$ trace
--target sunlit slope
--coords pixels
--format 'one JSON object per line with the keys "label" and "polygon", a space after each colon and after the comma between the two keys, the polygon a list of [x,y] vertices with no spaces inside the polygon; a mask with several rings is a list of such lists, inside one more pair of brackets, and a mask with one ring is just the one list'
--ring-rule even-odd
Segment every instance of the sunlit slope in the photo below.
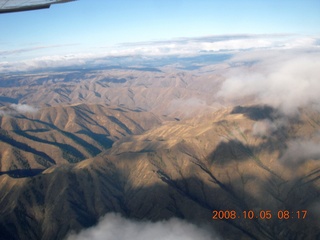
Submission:
{"label": "sunlit slope", "polygon": [[50,106],[85,103],[96,104],[106,104],[114,106],[121,106],[139,110],[151,111],[159,115],[171,115],[177,117],[189,116],[195,113],[208,109],[212,110],[216,101],[215,94],[222,79],[221,74],[184,72],[170,69],[162,71],[158,70],[153,71],[122,69],[114,70],[94,71],[89,71],[59,72],[20,75],[7,77],[3,77],[0,82],[0,104],[17,103],[22,103],[40,107],[45,106]]}
{"label": "sunlit slope", "polygon": [[[107,212],[119,212],[129,218],[159,220],[174,217],[178,217],[198,223],[204,222],[226,239],[316,239],[320,237],[319,220],[320,170],[319,153],[309,147],[319,143],[320,115],[311,111],[303,111],[300,118],[294,117],[289,118],[268,107],[239,107],[232,109],[226,109],[182,121],[168,122],[139,135],[126,137],[114,143],[113,147],[100,155],[72,165],[68,164],[52,167],[35,177],[15,179],[6,175],[0,176],[1,186],[0,196],[1,214],[1,236],[10,236],[10,239],[61,239],[71,230],[78,230],[93,225]],[[232,220],[212,220],[212,210],[235,210],[240,218]],[[291,214],[289,219],[279,219],[278,210],[289,210]],[[271,219],[258,219],[262,211],[271,211],[272,215]],[[253,210],[256,215],[251,219],[244,219],[243,211]],[[298,219],[296,211],[308,210],[307,217]],[[299,152],[294,152],[294,147],[300,147]]]}
{"label": "sunlit slope", "polygon": [[2,108],[3,115],[0,118],[0,148],[1,152],[0,159],[1,173],[10,172],[19,174],[19,170],[32,169],[43,169],[57,164],[78,162],[97,155],[102,151],[111,147],[114,141],[128,135],[141,133],[161,123],[160,119],[151,113],[132,111],[124,108],[110,107],[99,105],[77,104],[79,105],[49,107],[40,109],[36,112],[30,113],[20,113],[8,108]]}

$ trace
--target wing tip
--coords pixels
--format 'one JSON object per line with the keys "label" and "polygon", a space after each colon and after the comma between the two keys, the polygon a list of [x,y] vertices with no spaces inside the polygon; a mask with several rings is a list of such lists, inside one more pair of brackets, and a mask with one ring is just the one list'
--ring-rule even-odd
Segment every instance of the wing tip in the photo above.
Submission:
{"label": "wing tip", "polygon": [[78,1],[76,0],[58,0],[55,2],[53,2],[45,4],[31,6],[27,6],[19,7],[14,8],[0,9],[0,14],[9,13],[19,12],[28,11],[36,10],[47,9],[53,4],[65,3],[69,2]]}

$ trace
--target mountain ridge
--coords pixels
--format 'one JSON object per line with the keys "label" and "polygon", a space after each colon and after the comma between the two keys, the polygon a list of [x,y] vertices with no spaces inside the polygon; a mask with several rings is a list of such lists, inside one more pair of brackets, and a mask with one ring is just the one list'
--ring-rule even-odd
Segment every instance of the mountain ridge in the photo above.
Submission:
{"label": "mountain ridge", "polygon": [[[106,149],[111,147],[114,141],[127,135],[132,134],[138,134],[152,127],[160,124],[163,120],[151,113],[141,112],[137,112],[123,108],[97,105],[76,104],[78,105],[49,107],[40,109],[36,112],[30,113],[21,113],[3,110],[8,115],[0,116],[1,128],[1,133],[0,137],[2,142],[1,147],[2,151],[1,158],[1,171],[9,171],[11,170],[37,168],[43,169],[58,163],[77,162],[96,155]],[[11,159],[9,162],[5,159]]]}
{"label": "mountain ridge", "polygon": [[[233,113],[237,108],[229,108],[182,121],[169,121],[137,135],[130,135],[115,142],[113,146],[94,157],[72,164],[68,163],[51,167],[37,176],[26,178],[18,178],[11,182],[10,176],[0,176],[3,191],[0,197],[1,207],[6,202],[12,202],[11,207],[1,208],[3,234],[9,234],[14,239],[25,237],[37,239],[62,239],[72,230],[77,232],[84,228],[97,224],[100,217],[109,212],[116,212],[133,219],[141,219],[158,220],[179,217],[198,224],[206,224],[227,239],[239,235],[243,239],[281,239],[285,238],[312,239],[320,236],[315,203],[319,200],[319,179],[320,170],[319,161],[306,156],[303,162],[287,167],[288,163],[280,159],[290,149],[289,142],[302,137],[316,141],[318,137],[314,133],[320,125],[310,124],[310,119],[318,120],[319,114],[306,111],[300,114],[300,121],[290,120],[284,128],[279,128],[269,136],[254,135],[254,126],[269,115],[262,115],[263,119],[254,119],[247,113]],[[233,210],[240,214],[244,211],[252,210],[256,213],[269,210],[274,214],[271,220],[253,219],[217,220],[212,220],[212,210]],[[277,216],[277,211],[287,209],[295,211],[308,209],[308,219],[279,220]],[[20,227],[24,225],[33,231],[24,233]],[[62,213],[71,217],[64,220],[59,217]],[[245,106],[246,111],[253,111],[256,107]],[[51,198],[58,195],[58,203]],[[6,191],[10,186],[13,191]],[[277,142],[273,145],[269,145],[273,141]],[[283,145],[276,144],[283,141]]]}

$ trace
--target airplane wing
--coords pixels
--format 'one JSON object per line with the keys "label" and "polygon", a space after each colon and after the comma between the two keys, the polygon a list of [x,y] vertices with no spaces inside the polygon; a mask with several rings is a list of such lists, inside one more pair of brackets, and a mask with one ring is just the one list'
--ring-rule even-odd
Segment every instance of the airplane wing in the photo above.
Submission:
{"label": "airplane wing", "polygon": [[24,11],[42,9],[48,8],[53,4],[75,1],[76,0],[0,0],[0,14],[3,13],[7,13]]}

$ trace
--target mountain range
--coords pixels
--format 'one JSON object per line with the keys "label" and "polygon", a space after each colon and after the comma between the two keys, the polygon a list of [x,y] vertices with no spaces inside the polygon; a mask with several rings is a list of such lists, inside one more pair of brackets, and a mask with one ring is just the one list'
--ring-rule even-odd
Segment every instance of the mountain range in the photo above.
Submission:
{"label": "mountain range", "polygon": [[[320,112],[312,107],[298,109],[295,114],[289,115],[275,107],[261,103],[251,96],[229,100],[221,97],[218,93],[225,79],[223,72],[229,67],[222,64],[190,70],[182,70],[171,66],[159,68],[143,69],[139,68],[96,70],[59,71],[35,73],[24,73],[3,76],[0,83],[0,239],[67,239],[71,233],[78,233],[87,228],[97,225],[102,217],[109,213],[118,213],[127,218],[136,221],[163,221],[173,218],[179,218],[204,228],[218,238],[229,239],[320,239],[319,217],[320,213],[320,170],[318,145],[320,141]],[[226,214],[228,210],[236,214],[234,220],[223,215],[214,218],[216,213]]]}

